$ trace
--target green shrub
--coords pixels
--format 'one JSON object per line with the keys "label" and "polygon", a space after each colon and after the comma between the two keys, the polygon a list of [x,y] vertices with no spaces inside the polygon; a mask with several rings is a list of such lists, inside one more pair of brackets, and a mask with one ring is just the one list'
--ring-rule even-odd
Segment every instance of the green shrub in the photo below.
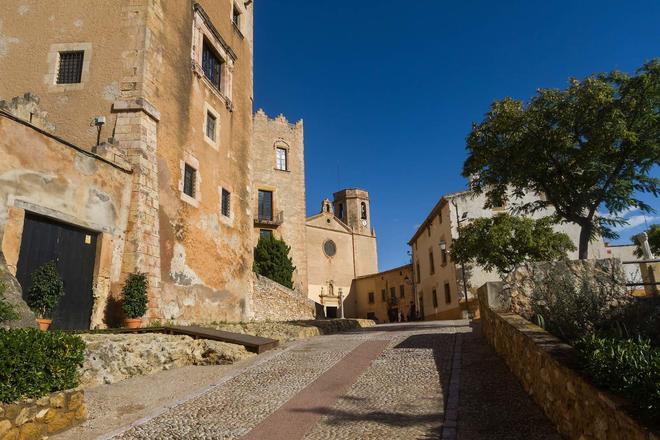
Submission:
{"label": "green shrub", "polygon": [[660,349],[653,347],[649,341],[644,339],[620,339],[591,335],[581,339],[575,344],[583,371],[593,379],[596,384],[616,392],[627,398],[643,416],[653,417],[660,413]]}
{"label": "green shrub", "polygon": [[295,268],[289,254],[291,248],[284,241],[271,237],[267,236],[260,239],[254,251],[254,258],[253,271],[274,281],[288,288],[293,288],[292,276]]}
{"label": "green shrub", "polygon": [[63,282],[53,261],[49,261],[38,268],[31,274],[31,286],[28,292],[27,303],[30,308],[37,314],[39,318],[46,318],[50,316],[64,294],[64,289]]}
{"label": "green shrub", "polygon": [[123,311],[127,318],[134,319],[142,317],[147,312],[148,298],[147,294],[148,286],[148,281],[145,274],[139,273],[129,274],[122,290],[123,298],[122,307]]}
{"label": "green shrub", "polygon": [[85,343],[78,337],[60,332],[45,332],[35,329],[22,329],[6,330],[0,329],[0,402],[11,402],[24,398],[38,398],[53,392],[74,388],[78,385],[78,367],[83,363]]}
{"label": "green shrub", "polygon": [[7,302],[4,297],[4,293],[6,288],[5,284],[0,280],[0,324],[10,321],[18,319],[19,317],[18,313],[15,311],[15,307]]}

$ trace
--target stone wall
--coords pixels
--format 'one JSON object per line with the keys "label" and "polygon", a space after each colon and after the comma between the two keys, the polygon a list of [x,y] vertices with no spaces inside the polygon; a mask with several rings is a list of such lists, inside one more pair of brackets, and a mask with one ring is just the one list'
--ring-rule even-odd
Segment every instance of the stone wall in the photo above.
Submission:
{"label": "stone wall", "polygon": [[253,319],[257,321],[283,321],[306,320],[315,319],[315,306],[313,301],[308,298],[303,293],[289,289],[265,277],[255,274],[253,297],[253,307],[254,315]]}
{"label": "stone wall", "polygon": [[88,387],[103,384],[115,383],[132,377],[153,374],[163,370],[190,365],[212,365],[229,364],[253,355],[242,346],[215,341],[196,339],[186,336],[154,333],[152,334],[94,334],[80,335],[86,344],[85,360],[80,370],[81,386]]}
{"label": "stone wall", "polygon": [[9,404],[0,404],[0,438],[7,439],[36,440],[63,431],[84,421],[87,417],[87,412],[84,400],[84,394],[82,390],[69,390],[52,394],[39,399],[31,399]]}
{"label": "stone wall", "polygon": [[499,283],[486,283],[479,291],[483,334],[517,377],[525,389],[562,434],[569,438],[582,439],[641,439],[656,440],[659,433],[653,434],[625,412],[627,402],[595,387],[575,369],[577,356],[575,350],[555,337],[516,314],[504,311],[508,305],[499,302]]}

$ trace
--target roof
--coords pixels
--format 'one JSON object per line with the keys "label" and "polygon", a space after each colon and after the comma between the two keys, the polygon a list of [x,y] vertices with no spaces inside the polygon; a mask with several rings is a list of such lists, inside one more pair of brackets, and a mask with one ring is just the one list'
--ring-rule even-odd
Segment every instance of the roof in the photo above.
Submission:
{"label": "roof", "polygon": [[381,275],[386,273],[408,269],[412,270],[412,264],[407,264],[402,266],[401,266],[390,269],[381,272],[360,276],[355,279],[363,279]]}
{"label": "roof", "polygon": [[408,245],[412,245],[413,242],[420,236],[427,226],[431,223],[433,218],[437,216],[444,205],[452,199],[473,192],[468,190],[458,192],[450,193],[443,195],[419,227],[411,239],[409,240]]}

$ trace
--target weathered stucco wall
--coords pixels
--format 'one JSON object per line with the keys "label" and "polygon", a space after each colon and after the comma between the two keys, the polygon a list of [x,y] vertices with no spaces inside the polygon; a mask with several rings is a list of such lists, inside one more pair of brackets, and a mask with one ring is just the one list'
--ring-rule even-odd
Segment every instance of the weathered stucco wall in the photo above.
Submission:
{"label": "weathered stucco wall", "polygon": [[525,389],[562,434],[569,438],[636,439],[655,439],[658,435],[650,432],[627,414],[624,409],[626,405],[625,401],[597,388],[575,370],[577,356],[573,348],[516,314],[500,311],[498,303],[493,301],[497,296],[497,287],[490,283],[479,289],[479,296],[483,334],[517,377]]}
{"label": "weathered stucco wall", "polygon": [[106,303],[112,284],[118,285],[121,279],[121,264],[128,218],[132,176],[130,169],[104,160],[100,157],[60,141],[4,113],[0,113],[0,175],[0,241],[10,271],[15,274],[20,248],[25,212],[31,212],[99,232],[93,294],[95,298],[92,325],[96,326],[103,325]]}
{"label": "weathered stucco wall", "polygon": [[[275,237],[283,239],[291,248],[290,255],[296,268],[293,279],[295,289],[307,293],[307,261],[305,227],[306,213],[304,154],[304,131],[302,119],[295,124],[290,124],[283,115],[271,120],[261,109],[254,116],[252,159],[252,169],[254,177],[253,206],[257,217],[258,189],[273,191],[273,210],[275,214],[283,212],[283,223],[276,227],[254,227],[254,246],[258,241],[261,228],[272,230]],[[276,148],[284,148],[287,152],[287,170],[279,170],[276,166]]]}
{"label": "weathered stucco wall", "polygon": [[304,293],[289,289],[265,277],[255,274],[253,298],[254,315],[253,319],[257,321],[280,321],[311,320],[315,318],[315,304]]}

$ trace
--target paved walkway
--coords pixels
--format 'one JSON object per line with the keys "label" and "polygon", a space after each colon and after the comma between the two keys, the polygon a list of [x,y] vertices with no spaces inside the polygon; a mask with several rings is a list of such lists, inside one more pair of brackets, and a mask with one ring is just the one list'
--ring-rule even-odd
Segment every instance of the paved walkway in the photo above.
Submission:
{"label": "paved walkway", "polygon": [[218,378],[217,383],[174,407],[108,434],[105,438],[130,439],[356,439],[560,439],[544,415],[525,393],[503,363],[486,344],[479,332],[464,321],[445,321],[381,326],[353,332],[315,338],[293,344],[227,377]]}

